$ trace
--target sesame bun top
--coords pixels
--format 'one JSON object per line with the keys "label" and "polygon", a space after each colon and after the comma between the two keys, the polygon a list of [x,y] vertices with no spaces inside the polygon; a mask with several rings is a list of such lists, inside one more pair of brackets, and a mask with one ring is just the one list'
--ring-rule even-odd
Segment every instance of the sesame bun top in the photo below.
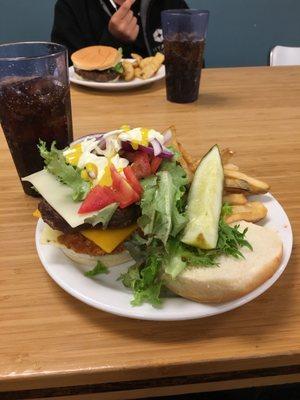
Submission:
{"label": "sesame bun top", "polygon": [[75,68],[86,70],[86,71],[97,70],[102,71],[113,67],[121,61],[122,56],[120,52],[116,49],[112,47],[98,45],[100,46],[92,46],[83,48],[77,51],[72,54],[71,59],[73,63]]}

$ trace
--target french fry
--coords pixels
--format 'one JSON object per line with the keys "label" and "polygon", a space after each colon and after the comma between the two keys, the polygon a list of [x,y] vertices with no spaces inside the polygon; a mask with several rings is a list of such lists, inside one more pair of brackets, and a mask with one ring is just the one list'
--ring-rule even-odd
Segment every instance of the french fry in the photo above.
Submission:
{"label": "french fry", "polygon": [[135,68],[139,68],[139,64],[137,60],[135,60],[132,62],[131,63],[133,67],[133,68],[137,69]]}
{"label": "french fry", "polygon": [[160,64],[163,64],[164,60],[165,62],[165,58],[164,54],[163,54],[159,52],[155,54],[155,58],[158,60]]}
{"label": "french fry", "polygon": [[124,76],[125,81],[131,81],[134,77],[135,76],[134,69],[131,62],[127,61],[123,61],[122,63],[124,71],[123,74],[123,78]]}
{"label": "french fry", "polygon": [[194,159],[186,150],[183,145],[179,142],[177,142],[178,144],[178,148],[182,156],[182,157],[186,164],[189,170],[190,176],[191,180],[197,168],[200,161],[197,164],[196,169],[195,167],[195,163]]}
{"label": "french fry", "polygon": [[139,56],[141,55],[135,53],[131,53],[131,56],[137,63],[139,67],[142,60],[143,60],[142,56]]}
{"label": "french fry", "polygon": [[[183,156],[181,155],[178,161],[184,170],[186,171],[189,182],[191,182],[193,178],[193,172],[191,171],[189,166]],[[176,138],[176,131],[174,127],[173,126],[169,128],[172,132],[172,140],[171,144],[174,148],[176,150],[181,154],[180,147],[179,149],[179,144]]]}
{"label": "french fry", "polygon": [[164,61],[164,55],[158,52],[154,56],[143,58],[137,53],[130,53],[134,61],[130,63],[134,69],[134,75],[132,75],[131,67],[125,66],[124,68],[124,63],[127,61],[123,61],[123,66],[125,71],[123,75],[124,79],[128,81],[134,79],[135,76],[141,79],[148,79],[155,75],[161,66]]}
{"label": "french fry", "polygon": [[143,80],[148,79],[152,77],[157,71],[152,64],[147,64],[146,66],[142,68],[142,72],[141,76]]}
{"label": "french fry", "polygon": [[238,205],[232,206],[232,214],[226,217],[225,216],[225,220],[228,224],[230,223],[237,222],[243,220],[249,222],[257,222],[264,218],[267,214],[267,210],[265,206],[260,202],[249,202],[246,204],[242,205]]}
{"label": "french fry", "polygon": [[226,193],[242,193],[246,195],[251,193],[249,183],[244,180],[239,179],[225,178],[224,185],[224,189]]}
{"label": "french fry", "polygon": [[139,67],[138,67],[134,69],[134,73],[136,78],[141,78],[142,73],[142,69]]}
{"label": "french fry", "polygon": [[[262,181],[258,180],[238,171],[236,171],[224,169],[224,174],[226,179],[236,180],[246,182],[249,188],[249,191],[254,194],[262,194],[268,192],[269,188],[270,188],[268,184]],[[226,185],[226,180],[225,181],[225,187]]]}
{"label": "french fry", "polygon": [[227,203],[230,205],[243,205],[247,203],[247,199],[244,194],[232,193],[233,194],[228,194],[223,196],[223,203]]}
{"label": "french fry", "polygon": [[195,161],[194,162],[190,167],[193,173],[195,173],[201,160],[202,159],[199,159]]}
{"label": "french fry", "polygon": [[178,146],[179,150],[181,153],[186,162],[190,165],[193,165],[195,161],[193,157],[191,156],[180,142],[178,142]]}
{"label": "french fry", "polygon": [[229,160],[232,158],[235,153],[235,152],[231,150],[228,148],[221,150],[221,156],[223,165],[228,164]]}
{"label": "french fry", "polygon": [[238,171],[239,169],[240,168],[236,165],[231,163],[228,163],[224,165],[223,166],[224,169]]}
{"label": "french fry", "polygon": [[147,66],[151,64],[151,63],[154,58],[155,57],[147,57],[143,59],[142,59],[139,64],[142,69],[143,69]]}

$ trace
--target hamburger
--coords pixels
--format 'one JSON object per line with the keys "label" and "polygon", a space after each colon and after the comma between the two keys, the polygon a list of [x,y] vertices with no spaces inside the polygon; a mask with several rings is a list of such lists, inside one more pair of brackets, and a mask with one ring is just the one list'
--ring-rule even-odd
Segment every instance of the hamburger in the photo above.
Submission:
{"label": "hamburger", "polygon": [[111,266],[121,264],[132,259],[123,242],[135,232],[140,211],[139,204],[143,190],[140,180],[156,173],[159,166],[163,159],[172,157],[173,153],[164,148],[165,136],[152,129],[138,128],[130,129],[127,125],[117,130],[103,134],[88,135],[74,142],[67,148],[63,150],[58,150],[53,142],[50,151],[42,141],[39,147],[40,152],[45,162],[45,166],[43,170],[22,179],[31,183],[43,198],[39,204],[35,215],[43,220],[44,227],[41,239],[42,244],[49,244],[59,247],[67,257],[78,263],[94,267],[98,260],[106,266]]}
{"label": "hamburger", "polygon": [[75,73],[82,79],[99,82],[114,82],[118,80],[123,71],[122,62],[121,64],[122,55],[121,51],[109,46],[92,46],[80,49],[71,55],[71,59],[73,63]]}
{"label": "hamburger", "polygon": [[[108,267],[132,260],[136,261],[121,277],[123,284],[132,290],[134,296],[132,304],[137,305],[148,302],[155,306],[161,303],[162,288],[166,287],[182,297],[201,302],[220,303],[236,299],[252,291],[272,276],[280,264],[282,256],[282,241],[275,231],[244,221],[243,218],[257,222],[257,216],[251,216],[248,212],[232,220],[240,222],[230,224],[226,222],[228,217],[235,217],[231,206],[223,202],[224,190],[228,190],[221,154],[217,145],[213,146],[197,165],[192,167],[192,160],[174,137],[174,132],[171,128],[163,134],[153,129],[123,127],[105,134],[88,135],[74,142],[65,150],[57,150],[54,143],[49,151],[44,143],[39,144],[40,152],[45,161],[45,169],[22,179],[31,183],[43,197],[39,205],[37,214],[44,222],[44,229],[41,236],[41,243],[58,246],[67,257],[78,263],[94,267],[90,272],[97,271],[98,262]],[[257,194],[268,191],[268,185],[251,177],[252,188]],[[166,146],[172,140],[172,146]],[[266,215],[267,211],[260,218]]]}

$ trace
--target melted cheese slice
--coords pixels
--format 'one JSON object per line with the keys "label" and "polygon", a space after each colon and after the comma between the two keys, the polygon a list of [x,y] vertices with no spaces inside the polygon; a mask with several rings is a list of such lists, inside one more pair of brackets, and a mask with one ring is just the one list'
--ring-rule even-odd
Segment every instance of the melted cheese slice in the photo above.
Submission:
{"label": "melted cheese slice", "polygon": [[37,218],[41,218],[41,214],[39,210],[37,209],[33,212],[32,216],[33,214],[33,217]]}
{"label": "melted cheese slice", "polygon": [[93,242],[97,245],[103,250],[107,253],[110,253],[136,230],[137,226],[136,224],[131,225],[131,226],[124,228],[109,229],[105,230],[95,229],[90,229],[82,231],[81,230],[81,234]]}
{"label": "melted cheese slice", "polygon": [[51,174],[45,169],[21,179],[30,182],[38,191],[45,200],[67,221],[72,228],[74,228],[84,223],[86,219],[96,215],[98,211],[81,215],[77,213],[82,203],[80,202],[74,202],[72,198],[72,189],[58,181],[55,176]]}

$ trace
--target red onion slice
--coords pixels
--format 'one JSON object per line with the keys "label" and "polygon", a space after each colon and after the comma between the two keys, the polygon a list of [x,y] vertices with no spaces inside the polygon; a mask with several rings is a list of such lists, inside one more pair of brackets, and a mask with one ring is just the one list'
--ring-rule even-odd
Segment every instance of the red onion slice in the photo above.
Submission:
{"label": "red onion slice", "polygon": [[159,156],[162,158],[172,158],[174,156],[173,152],[172,152],[169,150],[165,148],[164,148],[162,152],[161,152]]}
{"label": "red onion slice", "polygon": [[162,151],[163,150],[162,146],[158,140],[154,138],[150,143],[151,143],[154,153],[154,156],[158,156]]}
{"label": "red onion slice", "polygon": [[81,137],[80,138],[73,141],[70,145],[72,145],[80,143],[86,139],[96,138],[94,139],[101,141],[103,138],[104,134],[98,133],[93,133],[91,134],[85,135]]}

